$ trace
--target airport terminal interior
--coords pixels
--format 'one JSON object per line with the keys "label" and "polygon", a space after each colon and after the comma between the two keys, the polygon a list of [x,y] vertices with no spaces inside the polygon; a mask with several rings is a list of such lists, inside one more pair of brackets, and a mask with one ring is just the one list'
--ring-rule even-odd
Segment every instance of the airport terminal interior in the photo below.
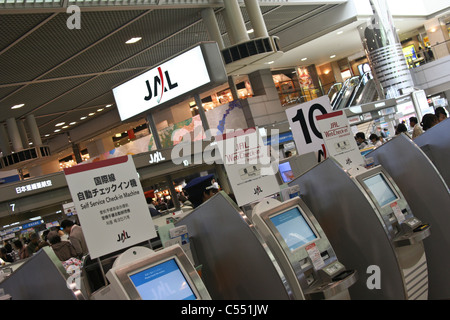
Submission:
{"label": "airport terminal interior", "polygon": [[[104,0],[0,0],[0,270],[0,300],[450,300],[450,186],[450,5],[448,0],[191,0]],[[252,304],[252,309],[224,309],[222,313],[260,315],[267,311]]]}

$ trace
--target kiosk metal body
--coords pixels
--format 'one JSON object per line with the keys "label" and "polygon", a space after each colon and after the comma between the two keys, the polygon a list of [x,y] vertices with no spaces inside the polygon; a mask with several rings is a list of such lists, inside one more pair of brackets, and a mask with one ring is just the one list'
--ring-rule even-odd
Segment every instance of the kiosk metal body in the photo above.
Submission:
{"label": "kiosk metal body", "polygon": [[429,299],[450,299],[450,272],[450,256],[442,253],[450,250],[450,234],[447,229],[450,224],[450,196],[449,189],[439,171],[422,150],[408,136],[400,135],[371,152],[368,156],[373,158],[376,165],[380,164],[390,175],[401,190],[415,216],[428,223],[432,226],[432,235],[424,240],[427,260],[429,288]]}
{"label": "kiosk metal body", "polygon": [[[333,158],[329,158],[290,183],[299,185],[302,198],[314,214],[327,235],[341,261],[355,268],[363,279],[349,289],[353,299],[426,299],[428,289],[427,264],[422,240],[429,236],[431,230],[414,216],[400,191],[388,174],[380,166],[367,170],[363,168],[352,171],[353,177],[340,166]],[[388,186],[389,197],[378,197],[382,192],[374,187],[380,188]],[[379,274],[372,273],[372,270],[379,270]],[[375,177],[378,181],[369,181]],[[362,275],[367,274],[366,280]]]}
{"label": "kiosk metal body", "polygon": [[[304,299],[349,299],[348,287],[354,284],[357,278],[355,270],[346,270],[343,264],[339,262],[334,251],[323,230],[308,208],[300,198],[296,197],[282,203],[273,199],[264,199],[253,209],[252,220],[256,229],[260,233],[272,252],[288,281],[292,283],[298,282],[300,286],[300,296]],[[291,287],[298,288],[292,285]]]}

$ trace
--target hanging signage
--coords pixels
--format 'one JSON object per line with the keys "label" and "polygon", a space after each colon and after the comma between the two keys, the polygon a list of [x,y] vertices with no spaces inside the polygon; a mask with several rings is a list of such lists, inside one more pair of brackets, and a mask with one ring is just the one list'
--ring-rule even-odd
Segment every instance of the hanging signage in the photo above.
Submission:
{"label": "hanging signage", "polygon": [[96,258],[131,246],[141,242],[149,240],[157,236],[155,229],[145,198],[132,157],[129,155],[92,163],[75,166],[64,170],[67,182],[80,222],[87,244],[91,258]]}
{"label": "hanging signage", "polygon": [[[152,69],[113,89],[114,96],[121,120],[123,121],[150,109],[156,107],[176,98],[184,96],[205,85],[214,83],[221,84],[227,80],[225,69],[222,60],[217,59],[221,55],[215,43],[212,49],[211,43],[204,43],[179,55],[172,59],[167,61]],[[208,68],[213,68],[214,74],[210,75]],[[220,61],[220,65],[209,66]],[[211,59],[210,54],[217,55]],[[204,58],[204,53],[209,57]],[[207,49],[202,51],[202,47]]]}
{"label": "hanging signage", "polygon": [[234,194],[239,207],[256,201],[280,191],[278,183],[275,176],[268,152],[268,147],[264,145],[262,138],[257,130],[253,129],[235,131],[234,133],[216,137],[216,142]]}
{"label": "hanging signage", "polygon": [[288,119],[297,149],[299,155],[314,152],[318,152],[323,151],[324,147],[323,137],[317,126],[316,116],[326,114],[332,111],[332,108],[328,96],[324,96],[293,107],[286,110],[286,114]]}
{"label": "hanging signage", "polygon": [[318,125],[323,137],[327,152],[327,156],[331,156],[339,162],[344,169],[350,169],[353,167],[360,165],[364,166],[365,162],[363,157],[360,152],[351,129],[347,118],[343,111],[338,111],[319,116],[316,117]]}

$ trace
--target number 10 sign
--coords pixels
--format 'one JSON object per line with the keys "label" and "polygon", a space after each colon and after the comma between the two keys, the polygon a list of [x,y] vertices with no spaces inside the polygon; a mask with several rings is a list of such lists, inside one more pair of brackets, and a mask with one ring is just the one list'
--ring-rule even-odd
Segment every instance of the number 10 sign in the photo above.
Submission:
{"label": "number 10 sign", "polygon": [[304,154],[312,152],[317,152],[324,149],[324,143],[321,132],[317,125],[316,116],[326,114],[332,111],[328,96],[324,96],[319,98],[318,98],[287,109],[286,113],[297,148],[298,154]]}

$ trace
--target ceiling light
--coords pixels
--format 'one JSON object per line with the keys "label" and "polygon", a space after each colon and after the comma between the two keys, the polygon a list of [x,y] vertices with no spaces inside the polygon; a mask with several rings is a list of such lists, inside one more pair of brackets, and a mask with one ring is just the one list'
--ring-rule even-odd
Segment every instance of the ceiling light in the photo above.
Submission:
{"label": "ceiling light", "polygon": [[88,116],[92,116],[96,113],[89,113]]}
{"label": "ceiling light", "polygon": [[21,103],[23,104],[18,104],[11,107],[11,109],[18,109],[24,106],[26,104]]}
{"label": "ceiling light", "polygon": [[141,40],[143,38],[141,37],[134,37],[125,42],[127,44],[132,44],[137,42]]}
{"label": "ceiling light", "polygon": [[56,133],[58,132],[61,131],[61,129],[57,129],[53,131]]}
{"label": "ceiling light", "polygon": [[331,55],[330,58],[332,59],[336,57],[336,55]]}
{"label": "ceiling light", "polygon": [[76,122],[72,122],[68,125],[72,125],[76,124]]}
{"label": "ceiling light", "polygon": [[339,35],[343,33],[342,29],[341,31],[338,31],[337,34]]}
{"label": "ceiling light", "polygon": [[84,116],[79,119],[82,120],[83,120],[87,118],[88,117]]}
{"label": "ceiling light", "polygon": [[273,64],[274,62],[275,61],[270,61],[265,64]]}
{"label": "ceiling light", "polygon": [[108,108],[112,106],[113,105],[109,104],[104,107]]}
{"label": "ceiling light", "polygon": [[50,134],[46,134],[45,137],[51,136],[50,135]]}
{"label": "ceiling light", "polygon": [[431,33],[436,32],[437,29],[434,27],[429,31],[433,32]]}
{"label": "ceiling light", "polygon": [[247,33],[253,33],[254,31],[254,29],[251,29],[247,30]]}
{"label": "ceiling light", "polygon": [[105,109],[101,108],[96,111],[99,112],[100,112],[104,110]]}
{"label": "ceiling light", "polygon": [[68,125],[64,126],[63,125],[62,129],[65,129],[69,127]]}
{"label": "ceiling light", "polygon": [[305,58],[302,58],[301,61],[306,61],[307,60],[306,56]]}
{"label": "ceiling light", "polygon": [[62,126],[66,123],[64,122],[59,122],[61,123],[58,123],[54,126],[60,127],[58,126]]}

